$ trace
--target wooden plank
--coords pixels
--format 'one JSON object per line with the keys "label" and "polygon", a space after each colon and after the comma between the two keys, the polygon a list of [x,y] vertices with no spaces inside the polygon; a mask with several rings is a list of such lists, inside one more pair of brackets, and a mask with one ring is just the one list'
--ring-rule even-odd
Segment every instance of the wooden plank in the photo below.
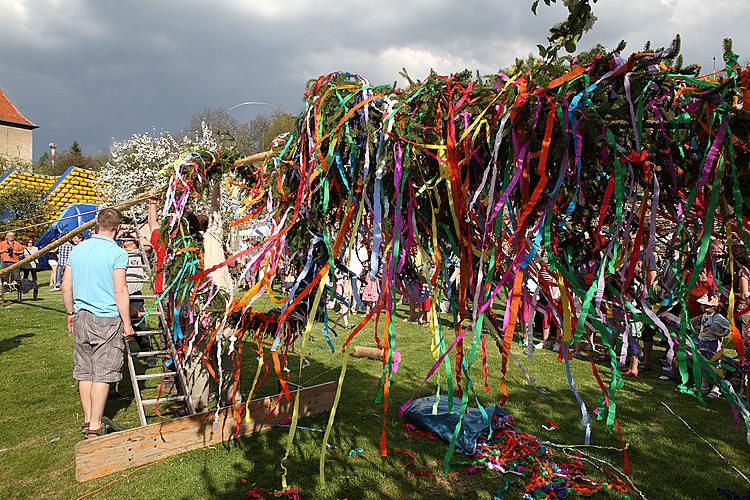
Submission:
{"label": "wooden plank", "polygon": [[[230,408],[219,410],[219,424],[217,430],[213,430],[215,411],[206,412],[139,427],[79,442],[76,447],[76,479],[79,483],[159,460],[177,454],[219,443],[230,438],[234,434],[236,423]],[[292,394],[292,401],[279,400],[278,395],[252,400],[249,404],[251,423],[241,423],[239,435],[245,436],[265,430],[292,416],[295,391]],[[331,410],[338,383],[334,381],[298,390],[300,397],[299,416],[303,417]]]}

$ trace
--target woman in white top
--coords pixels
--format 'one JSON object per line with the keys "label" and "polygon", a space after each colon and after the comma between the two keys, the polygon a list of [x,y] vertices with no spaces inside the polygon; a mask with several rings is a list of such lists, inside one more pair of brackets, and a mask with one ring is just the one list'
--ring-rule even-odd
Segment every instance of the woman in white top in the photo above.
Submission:
{"label": "woman in white top", "polygon": [[[31,274],[32,281],[36,283],[37,279],[37,270],[38,264],[37,260],[32,260],[22,266],[23,276],[23,280],[28,280]],[[38,252],[38,248],[34,244],[33,240],[28,239],[25,248],[24,246],[23,258],[25,259],[30,256]]]}

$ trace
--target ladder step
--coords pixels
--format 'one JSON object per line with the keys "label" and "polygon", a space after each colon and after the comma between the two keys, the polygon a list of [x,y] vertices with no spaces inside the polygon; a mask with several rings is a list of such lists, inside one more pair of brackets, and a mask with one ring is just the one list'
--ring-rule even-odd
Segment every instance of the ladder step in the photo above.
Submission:
{"label": "ladder step", "polygon": [[157,351],[142,351],[133,353],[132,351],[130,354],[132,357],[141,358],[155,356],[166,356],[170,354],[170,352],[166,350],[161,350]]}
{"label": "ladder step", "polygon": [[174,377],[177,373],[169,371],[171,372],[157,373],[146,374],[140,375],[136,375],[136,380],[145,380],[163,378],[169,378]]}
{"label": "ladder step", "polygon": [[150,336],[152,335],[163,334],[162,330],[146,330],[140,331],[136,330],[135,332],[135,336],[140,337]]}
{"label": "ladder step", "polygon": [[[177,395],[173,396],[168,396],[162,397],[158,399],[158,403],[165,403],[177,401],[185,401],[186,397],[183,395]],[[143,406],[155,404],[157,401],[157,399],[148,399],[146,400],[142,400],[141,403]]]}

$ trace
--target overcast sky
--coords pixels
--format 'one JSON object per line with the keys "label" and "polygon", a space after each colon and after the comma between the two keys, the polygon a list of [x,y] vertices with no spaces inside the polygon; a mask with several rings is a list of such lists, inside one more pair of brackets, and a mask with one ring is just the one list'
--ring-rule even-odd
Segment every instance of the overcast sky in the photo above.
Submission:
{"label": "overcast sky", "polygon": [[[403,66],[413,78],[422,78],[433,68],[444,75],[467,68],[490,74],[535,50],[536,43],[544,43],[548,27],[563,18],[566,11],[560,4],[549,8],[540,5],[536,18],[530,11],[531,0],[211,0],[0,0],[0,86],[28,118],[40,127],[34,132],[34,159],[38,158],[54,140],[62,150],[77,139],[87,154],[108,149],[113,140],[154,129],[180,130],[194,113],[210,108],[227,108],[244,101],[261,101],[278,105],[295,114],[301,110],[301,96],[306,80],[338,69],[359,73],[376,83],[394,82]],[[750,0],[599,0],[593,7],[599,20],[579,45],[581,49],[599,42],[613,48],[621,38],[629,42],[626,52],[639,50],[648,39],[655,46],[666,46],[678,32],[682,35],[685,63],[700,63],[709,72],[715,55],[720,63],[722,38],[730,36],[742,62],[750,57]],[[241,107],[231,113],[242,122],[270,107]]]}

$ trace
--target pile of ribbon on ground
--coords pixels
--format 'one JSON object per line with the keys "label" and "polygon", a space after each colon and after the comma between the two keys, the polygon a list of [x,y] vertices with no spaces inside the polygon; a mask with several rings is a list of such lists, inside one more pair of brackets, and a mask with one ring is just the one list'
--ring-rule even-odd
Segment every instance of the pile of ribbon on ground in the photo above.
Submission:
{"label": "pile of ribbon on ground", "polygon": [[[533,279],[561,327],[564,351],[589,328],[597,331],[608,351],[612,372],[606,383],[591,364],[602,394],[592,411],[578,393],[566,361],[568,383],[579,405],[586,443],[590,438],[592,414],[618,430],[616,392],[624,385],[621,369],[636,324],[648,325],[672,339],[669,355],[678,365],[683,388],[692,374],[698,389],[704,376],[713,380],[750,430],[750,414],[745,403],[698,352],[685,307],[686,296],[711,258],[708,249],[712,236],[731,246],[748,243],[745,197],[750,196],[748,138],[750,99],[747,68],[737,67],[738,55],[725,50],[726,69],[719,75],[700,77],[674,63],[677,47],[623,56],[615,52],[593,51],[564,64],[542,64],[484,78],[465,72],[449,76],[432,75],[403,89],[376,85],[355,74],[335,73],[310,81],[304,96],[306,107],[295,128],[263,163],[234,170],[225,151],[190,153],[166,170],[170,178],[164,204],[163,231],[168,248],[167,281],[174,317],[189,317],[192,332],[174,322],[174,338],[185,352],[201,348],[206,363],[229,351],[233,357],[231,373],[220,363],[212,364],[217,380],[239,375],[240,338],[252,347],[259,364],[252,380],[252,395],[273,369],[287,398],[295,367],[287,367],[287,354],[298,338],[307,343],[315,320],[321,320],[326,345],[343,353],[365,326],[374,324],[375,340],[384,353],[378,401],[383,403],[382,455],[388,454],[385,425],[400,353],[394,314],[398,297],[409,289],[405,276],[415,277],[432,296],[430,327],[435,365],[426,376],[451,398],[461,396],[461,415],[475,393],[499,385],[501,406],[508,397],[506,367],[522,305],[531,300],[527,284]],[[213,182],[237,195],[235,226],[258,220],[270,227],[270,235],[223,263],[205,270],[200,243],[189,228],[189,213],[198,214]],[[370,280],[378,284],[379,299],[354,329],[341,336],[321,301],[333,296],[337,279]],[[224,266],[239,261],[250,288],[244,292],[218,290],[210,276]],[[748,347],[733,319],[734,296],[727,284],[732,346],[744,362]],[[270,281],[281,266],[296,277],[286,297],[275,297]],[[495,381],[487,368],[487,335],[497,340],[503,369]],[[366,277],[346,275],[347,258],[361,247],[367,252]],[[673,282],[657,291],[644,286],[653,255],[659,257],[659,280],[668,274]],[[279,307],[275,316],[255,311],[252,304],[266,292]],[[482,380],[469,377],[476,362],[482,364]]]}
{"label": "pile of ribbon on ground", "polygon": [[[469,460],[454,461],[453,466],[465,466],[463,470],[449,473],[449,476],[464,474],[474,475],[484,471],[498,471],[508,477],[517,476],[518,482],[506,478],[503,485],[495,494],[494,498],[504,498],[512,487],[520,488],[525,494],[524,498],[564,498],[573,494],[586,496],[609,490],[616,491],[624,495],[631,495],[635,493],[625,480],[614,473],[611,467],[606,467],[587,459],[580,451],[569,454],[553,451],[553,447],[560,447],[552,443],[545,443],[538,438],[518,428],[512,415],[497,413],[491,417],[491,432],[481,438]],[[404,424],[409,434],[417,434],[432,440],[440,439],[430,432],[422,430],[412,424]],[[585,460],[603,475],[603,480],[593,480],[585,470]],[[392,450],[409,457],[408,468],[416,462],[416,457],[406,450]],[[434,477],[432,472],[415,469],[414,473],[421,476]]]}

